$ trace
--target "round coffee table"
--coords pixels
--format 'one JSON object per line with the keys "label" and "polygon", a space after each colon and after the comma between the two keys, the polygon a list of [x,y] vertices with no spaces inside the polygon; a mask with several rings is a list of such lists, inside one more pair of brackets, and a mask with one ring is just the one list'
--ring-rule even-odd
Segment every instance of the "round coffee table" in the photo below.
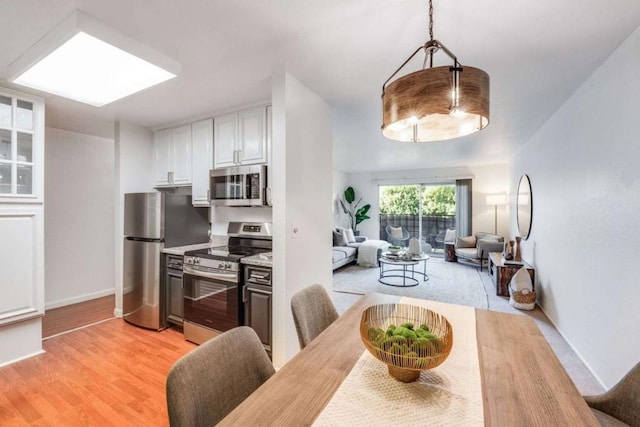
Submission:
{"label": "round coffee table", "polygon": [[[415,275],[422,276],[424,282],[428,281],[429,277],[426,271],[426,261],[430,258],[427,254],[417,255],[410,258],[405,258],[400,254],[395,256],[389,252],[384,252],[379,259],[379,265],[380,271],[379,282],[385,285],[399,287],[411,287],[416,286],[421,282]],[[423,271],[416,271],[415,266],[421,262],[423,263]],[[402,284],[394,283],[389,279],[402,278]]]}

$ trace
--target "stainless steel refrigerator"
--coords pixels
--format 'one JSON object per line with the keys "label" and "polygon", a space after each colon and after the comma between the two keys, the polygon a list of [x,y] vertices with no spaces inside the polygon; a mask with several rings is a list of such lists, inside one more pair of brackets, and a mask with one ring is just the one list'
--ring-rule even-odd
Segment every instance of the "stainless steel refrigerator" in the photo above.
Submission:
{"label": "stainless steel refrigerator", "polygon": [[208,242],[208,208],[196,208],[192,206],[191,196],[156,192],[158,193],[125,193],[124,213],[123,317],[127,322],[150,329],[160,330],[166,327],[164,308],[166,293],[161,279],[162,257],[162,248]]}

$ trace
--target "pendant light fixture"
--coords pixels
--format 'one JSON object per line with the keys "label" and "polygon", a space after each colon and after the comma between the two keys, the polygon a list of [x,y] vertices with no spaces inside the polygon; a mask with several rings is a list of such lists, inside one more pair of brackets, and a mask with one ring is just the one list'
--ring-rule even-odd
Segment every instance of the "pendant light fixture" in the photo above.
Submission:
{"label": "pendant light fixture", "polygon": [[[446,140],[471,134],[484,129],[489,123],[489,77],[487,73],[477,68],[461,65],[455,55],[441,43],[433,38],[433,0],[429,0],[429,41],[416,49],[413,53],[385,82],[382,89],[382,111],[383,115],[382,130],[383,135],[391,140],[418,142]],[[425,55],[423,69],[403,76],[389,83],[419,51],[424,51]],[[433,57],[440,49],[453,61],[451,66],[433,67]]]}

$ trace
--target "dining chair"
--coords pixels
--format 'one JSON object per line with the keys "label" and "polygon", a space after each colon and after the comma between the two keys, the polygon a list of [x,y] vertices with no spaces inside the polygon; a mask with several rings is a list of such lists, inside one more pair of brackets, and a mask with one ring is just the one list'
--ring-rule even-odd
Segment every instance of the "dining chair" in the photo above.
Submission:
{"label": "dining chair", "polygon": [[327,327],[338,318],[338,314],[328,294],[323,286],[318,284],[314,284],[300,291],[293,296],[291,300],[291,308],[299,341],[300,349],[305,347]]}
{"label": "dining chair", "polygon": [[617,426],[621,425],[640,426],[640,363],[637,363],[621,380],[608,391],[600,395],[594,396],[584,396],[585,400],[602,426]]}
{"label": "dining chair", "polygon": [[214,426],[264,382],[275,373],[273,366],[255,331],[247,326],[232,329],[206,342],[188,353],[178,360],[169,371],[166,383],[167,404],[170,424],[173,427],[183,427]]}

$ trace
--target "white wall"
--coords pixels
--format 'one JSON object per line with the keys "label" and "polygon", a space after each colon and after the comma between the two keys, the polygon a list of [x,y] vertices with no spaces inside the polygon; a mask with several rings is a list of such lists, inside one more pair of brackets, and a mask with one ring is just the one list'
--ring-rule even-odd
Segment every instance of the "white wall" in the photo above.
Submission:
{"label": "white wall", "polygon": [[[539,301],[550,318],[605,386],[610,387],[640,359],[640,340],[638,336],[640,291],[637,258],[640,253],[640,167],[638,104],[640,97],[640,30],[638,28],[539,130],[517,153],[512,164],[510,184],[515,189],[522,174],[529,174],[532,184],[533,222],[530,239],[523,243],[523,257],[535,265],[538,282]],[[511,228],[515,234],[515,219]]]}
{"label": "white wall", "polygon": [[7,365],[44,353],[42,346],[42,324],[40,316],[39,318],[30,319],[7,325],[0,326],[0,333],[2,344],[0,348],[0,367]]}
{"label": "white wall", "polygon": [[344,191],[349,186],[347,174],[333,170],[333,192],[332,196],[333,200],[332,206],[333,222],[334,227],[350,227],[350,221],[348,215],[345,215],[339,201],[344,199]]}
{"label": "white wall", "polygon": [[46,255],[45,280],[45,304],[47,309],[63,306],[114,293],[114,242],[113,238],[114,216],[114,200],[110,196],[114,190],[114,140],[76,133],[47,127],[45,137],[46,186],[45,191],[46,212],[45,223],[45,251]]}
{"label": "white wall", "polygon": [[332,157],[331,112],[328,104],[288,73],[276,73],[273,78],[273,205],[274,246],[273,257],[274,270],[273,299],[273,337],[274,341],[273,358],[275,366],[281,366],[300,350],[290,308],[292,294],[314,283],[320,283],[330,291],[332,284],[331,249],[332,243],[329,232],[332,226],[331,206],[332,200]]}
{"label": "white wall", "polygon": [[[370,203],[371,207],[369,213],[370,219],[362,222],[358,227],[362,235],[375,239],[385,240],[386,236],[379,236],[379,185],[383,185],[452,182],[456,179],[473,178],[472,191],[472,232],[480,231],[493,232],[495,227],[494,214],[494,206],[486,205],[486,196],[490,194],[505,193],[509,185],[509,167],[505,164],[489,165],[449,168],[381,172],[377,173],[355,173],[346,175],[346,186],[353,186],[357,197],[363,196],[363,204]],[[506,206],[500,206],[497,211],[498,223],[498,234],[510,238],[509,227],[510,209]],[[342,218],[347,216],[342,212]]]}
{"label": "white wall", "polygon": [[125,122],[116,122],[115,127],[115,188],[113,194],[115,201],[115,233],[114,237],[115,247],[116,308],[114,312],[117,316],[122,316],[123,250],[123,240],[124,194],[132,192],[154,192],[153,185],[153,133],[149,129]]}

